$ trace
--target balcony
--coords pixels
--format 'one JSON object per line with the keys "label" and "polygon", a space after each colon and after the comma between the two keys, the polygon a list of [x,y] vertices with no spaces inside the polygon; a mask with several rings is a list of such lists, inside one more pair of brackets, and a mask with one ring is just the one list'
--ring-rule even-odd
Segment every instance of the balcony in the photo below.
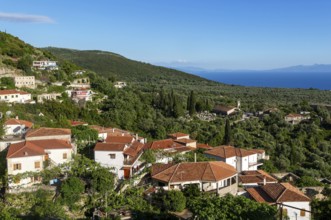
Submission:
{"label": "balcony", "polygon": [[263,164],[263,160],[259,160],[254,162],[249,162],[248,165],[249,167],[258,166],[264,165]]}

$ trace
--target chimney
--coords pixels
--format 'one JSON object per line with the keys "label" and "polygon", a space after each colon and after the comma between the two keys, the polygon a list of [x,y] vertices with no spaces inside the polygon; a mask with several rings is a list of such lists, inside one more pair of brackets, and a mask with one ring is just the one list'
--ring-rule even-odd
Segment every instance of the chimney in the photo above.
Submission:
{"label": "chimney", "polygon": [[136,141],[138,141],[138,137],[139,137],[137,133],[135,136]]}
{"label": "chimney", "polygon": [[263,185],[266,185],[266,176],[264,174],[263,179]]}
{"label": "chimney", "polygon": [[197,162],[196,153],[194,153],[194,162],[196,163]]}
{"label": "chimney", "polygon": [[19,118],[17,114],[15,118],[17,121]]}
{"label": "chimney", "polygon": [[113,127],[112,129],[112,133],[114,133],[115,129]]}

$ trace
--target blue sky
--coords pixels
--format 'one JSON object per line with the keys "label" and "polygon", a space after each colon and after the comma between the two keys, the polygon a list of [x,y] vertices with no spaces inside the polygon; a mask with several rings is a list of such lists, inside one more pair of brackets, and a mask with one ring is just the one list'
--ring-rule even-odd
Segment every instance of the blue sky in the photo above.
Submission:
{"label": "blue sky", "polygon": [[217,68],[228,69],[265,69],[295,65],[326,64],[330,64],[331,54],[331,1],[327,0],[197,0],[60,0],[53,1],[46,0],[0,0],[0,30],[15,35],[34,46],[41,47],[51,46],[78,49],[95,49],[115,52],[132,59],[164,65],[181,66],[193,66],[213,69]]}

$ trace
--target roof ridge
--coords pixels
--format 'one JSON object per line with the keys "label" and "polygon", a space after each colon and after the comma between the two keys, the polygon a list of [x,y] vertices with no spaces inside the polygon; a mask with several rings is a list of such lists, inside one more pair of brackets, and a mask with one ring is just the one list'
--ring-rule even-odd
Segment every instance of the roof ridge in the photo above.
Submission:
{"label": "roof ridge", "polygon": [[217,179],[213,169],[212,170],[211,164],[215,164],[211,162],[208,162],[208,164],[211,170],[215,180],[216,182],[216,178]]}
{"label": "roof ridge", "polygon": [[276,200],[277,203],[285,193],[287,189],[281,182],[281,185],[284,189],[282,193],[280,194]]}
{"label": "roof ridge", "polygon": [[[205,168],[204,172],[202,173],[201,180],[202,180],[203,177],[206,172],[207,168]],[[209,162],[208,162],[209,165]],[[207,166],[206,167],[207,167]]]}
{"label": "roof ridge", "polygon": [[[169,179],[169,183],[170,183],[178,168],[181,164],[181,163],[174,165],[177,166]],[[171,167],[172,167],[172,166],[171,165]],[[169,168],[170,168],[170,167],[169,166]],[[167,169],[166,168],[166,170],[167,170]]]}

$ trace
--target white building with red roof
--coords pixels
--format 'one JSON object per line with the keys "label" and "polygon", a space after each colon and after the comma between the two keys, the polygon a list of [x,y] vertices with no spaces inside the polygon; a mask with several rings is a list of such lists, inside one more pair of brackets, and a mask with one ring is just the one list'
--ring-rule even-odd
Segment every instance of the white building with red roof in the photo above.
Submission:
{"label": "white building with red roof", "polygon": [[204,152],[207,157],[212,158],[218,161],[222,161],[236,168],[238,172],[240,172],[250,170],[257,170],[260,165],[264,164],[257,159],[259,158],[264,159],[265,154],[263,154],[264,150],[258,149],[259,150],[254,149],[250,149],[250,150],[240,148],[236,148],[232,146],[218,146],[220,147],[215,147],[212,149]]}
{"label": "white building with red roof", "polygon": [[139,160],[143,153],[144,145],[144,139],[140,139],[132,136],[108,136],[104,142],[98,142],[94,149],[94,153],[95,161],[99,163],[105,167],[114,168],[114,173],[116,173],[119,179],[127,179],[137,172],[141,169],[143,165],[142,161]]}
{"label": "white building with red roof", "polygon": [[32,128],[33,124],[32,122],[24,120],[20,120],[15,118],[11,118],[11,119],[6,120],[4,124],[5,135],[7,136],[12,135],[20,135],[26,133],[28,129]]}
{"label": "white building with red roof", "polygon": [[214,161],[210,162],[188,162],[176,164],[156,164],[152,166],[151,176],[155,186],[161,187],[166,190],[180,190],[184,188],[189,185],[197,185],[201,191],[210,192],[214,192],[221,196],[222,196],[228,193],[235,195],[237,194],[238,187],[237,184],[238,183],[237,172],[235,168],[223,162],[219,161]]}
{"label": "white building with red roof", "polygon": [[31,99],[31,94],[23,91],[13,90],[0,90],[0,102],[13,103],[33,103],[33,101]]}
{"label": "white building with red roof", "polygon": [[272,183],[261,186],[246,189],[250,198],[258,202],[263,203],[267,203],[271,205],[276,205],[284,210],[281,211],[288,216],[290,220],[310,220],[311,218],[310,209],[311,211],[310,203],[311,199],[305,195],[300,190],[293,186],[289,183]]}
{"label": "white building with red roof", "polygon": [[38,173],[45,168],[45,161],[48,165],[55,166],[62,164],[71,160],[73,155],[76,151],[75,147],[70,141],[57,139],[48,139],[46,140],[39,140],[25,141],[20,143],[12,144],[9,147],[7,155],[7,170],[10,181],[9,182],[9,187],[22,186],[24,187],[32,185],[35,183],[40,183],[41,177],[37,175],[24,176],[21,178],[15,178],[15,175],[30,172]]}

